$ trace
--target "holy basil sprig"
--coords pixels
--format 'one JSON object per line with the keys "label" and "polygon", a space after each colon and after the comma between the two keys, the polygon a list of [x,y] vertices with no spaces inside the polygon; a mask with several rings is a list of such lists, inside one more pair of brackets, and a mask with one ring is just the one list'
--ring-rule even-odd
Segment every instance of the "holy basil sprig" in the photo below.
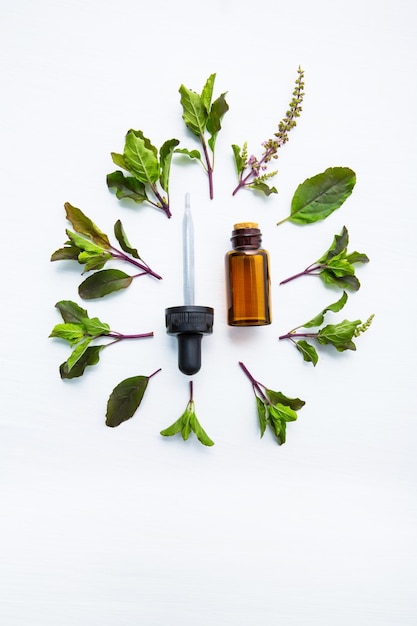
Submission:
{"label": "holy basil sprig", "polygon": [[266,182],[277,174],[277,170],[268,172],[268,167],[272,160],[276,160],[279,156],[278,151],[289,140],[289,133],[296,125],[296,121],[302,110],[301,106],[304,95],[304,71],[299,67],[292,98],[285,116],[278,124],[278,130],[271,139],[263,142],[263,146],[264,150],[259,158],[254,155],[249,155],[246,141],[241,149],[236,143],[232,145],[238,178],[238,184],[231,195],[235,195],[240,189],[245,188],[253,189],[262,192],[268,196],[273,193],[278,193],[276,187],[269,187]]}
{"label": "holy basil sprig", "polygon": [[300,225],[313,223],[324,219],[340,207],[351,194],[356,183],[356,175],[354,171],[347,167],[330,167],[323,172],[307,179],[297,187],[292,199],[290,215],[278,222],[277,226],[287,221]]}
{"label": "holy basil sprig", "polygon": [[300,332],[300,329],[308,329],[318,327],[323,324],[325,316],[328,311],[339,312],[346,304],[348,297],[346,292],[343,292],[342,298],[327,307],[307,323],[302,324],[296,327],[287,333],[279,337],[280,340],[284,339],[288,339],[293,342],[299,352],[302,354],[304,361],[311,362],[315,366],[318,361],[318,354],[315,348],[307,339],[316,341],[322,345],[331,345],[339,352],[347,350],[356,350],[356,346],[353,340],[368,329],[372,322],[374,315],[371,315],[364,323],[360,320],[351,321],[345,320],[336,324],[330,324],[323,326],[314,332],[306,331]]}
{"label": "holy basil sprig", "polygon": [[[153,332],[137,334],[124,334],[111,330],[109,325],[96,317],[90,318],[87,311],[71,300],[61,300],[55,306],[60,312],[64,322],[56,325],[48,337],[62,339],[71,345],[72,352],[68,359],[60,366],[59,370],[62,379],[72,379],[83,375],[86,367],[96,365],[99,361],[101,351],[105,348],[122,340],[144,338],[153,336]],[[107,338],[113,341],[99,345],[95,342],[100,338]]]}
{"label": "holy basil sprig", "polygon": [[172,436],[181,433],[183,440],[187,440],[191,432],[194,432],[200,442],[206,446],[213,446],[214,442],[210,438],[204,430],[197,418],[195,411],[195,405],[193,397],[193,381],[190,381],[190,397],[184,412],[182,414],[172,425],[160,432],[161,435],[166,436]]}
{"label": "holy basil sprig", "polygon": [[126,134],[123,154],[112,152],[111,156],[114,163],[130,174],[129,177],[119,170],[107,175],[107,184],[110,189],[115,189],[118,199],[128,198],[139,204],[146,202],[152,206],[163,211],[169,219],[172,214],[170,210],[169,195],[169,182],[172,157],[174,150],[179,144],[179,140],[173,138],[165,142],[161,147],[158,155],[158,150],[144,134],[141,130],[130,129]]}
{"label": "holy basil sprig", "polygon": [[141,375],[128,378],[122,381],[114,388],[109,397],[107,405],[106,418],[106,425],[110,427],[116,427],[125,421],[129,420],[135,413],[142,401],[150,379],[161,370],[160,368],[148,376]]}
{"label": "holy basil sprig", "polygon": [[273,391],[255,379],[244,364],[245,363],[239,362],[240,366],[251,382],[256,401],[257,413],[259,422],[261,437],[262,438],[266,430],[267,426],[269,426],[279,445],[286,443],[286,423],[297,420],[297,412],[305,405],[304,401],[298,398],[289,398],[279,391]]}
{"label": "holy basil sprig", "polygon": [[[62,248],[55,251],[51,257],[51,261],[64,260],[75,260],[84,266],[84,272],[98,270],[79,285],[78,291],[81,298],[86,299],[99,298],[116,291],[126,288],[132,283],[133,279],[146,274],[158,279],[163,278],[152,270],[149,266],[140,256],[137,250],[130,245],[120,220],[114,224],[114,234],[121,248],[120,250],[110,243],[108,236],[104,233],[79,209],[69,203],[65,203],[66,216],[74,228],[75,233],[67,229],[66,233],[69,239]],[[136,275],[129,275],[118,269],[101,269],[109,260],[126,262],[141,270]]]}
{"label": "holy basil sprig", "polygon": [[[223,118],[229,107],[225,99],[226,93],[221,94],[218,98],[213,101],[213,91],[216,74],[212,73],[208,78],[200,94],[189,89],[182,84],[179,89],[181,96],[180,101],[183,109],[183,113],[182,117],[186,126],[197,138],[202,147],[203,155],[198,150],[176,149],[174,152],[184,154],[193,159],[197,159],[205,170],[208,176],[210,197],[212,200],[214,195],[213,182],[213,177],[215,150],[215,146],[218,134],[221,129],[221,123]],[[207,132],[210,137],[207,139]]]}
{"label": "holy basil sprig", "polygon": [[349,241],[348,229],[344,226],[340,235],[335,235],[332,244],[326,252],[316,261],[310,265],[303,271],[291,276],[280,282],[281,285],[291,281],[302,276],[318,276],[327,284],[331,284],[341,288],[356,291],[360,288],[360,283],[358,279],[355,275],[355,269],[354,264],[359,263],[366,263],[370,261],[368,257],[365,253],[353,252],[349,253],[347,249]]}

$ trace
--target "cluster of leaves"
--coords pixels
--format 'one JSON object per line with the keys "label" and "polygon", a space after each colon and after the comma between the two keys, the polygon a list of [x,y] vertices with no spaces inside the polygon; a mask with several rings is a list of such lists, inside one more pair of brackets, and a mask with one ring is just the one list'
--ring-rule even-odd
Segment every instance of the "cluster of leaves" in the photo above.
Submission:
{"label": "cluster of leaves", "polygon": [[119,170],[107,175],[107,186],[116,191],[116,196],[120,199],[128,198],[139,204],[145,202],[164,212],[169,219],[171,216],[169,194],[169,179],[173,152],[179,144],[179,140],[173,138],[164,142],[159,151],[144,134],[141,130],[130,129],[125,136],[125,146],[122,154],[111,152],[113,163],[130,174],[128,176]]}
{"label": "cluster of leaves", "polygon": [[[55,305],[61,314],[63,322],[54,326],[49,337],[62,339],[71,345],[72,352],[69,357],[59,368],[61,379],[70,379],[83,376],[86,367],[96,365],[99,361],[101,351],[108,346],[125,339],[134,339],[152,337],[154,332],[126,335],[116,331],[112,331],[107,323],[103,323],[98,317],[90,318],[87,311],[71,300],[62,300]],[[111,342],[98,345],[94,342],[100,338],[111,339]]]}
{"label": "cluster of leaves", "polygon": [[304,401],[298,398],[289,398],[279,391],[273,391],[255,379],[243,363],[239,362],[240,366],[251,382],[253,391],[256,399],[256,404],[261,436],[262,439],[268,425],[272,431],[279,445],[286,443],[286,427],[287,423],[297,420],[297,412],[305,405]]}
{"label": "cluster of leaves", "polygon": [[[156,278],[161,279],[140,256],[137,250],[131,246],[127,238],[120,219],[114,224],[114,233],[121,249],[116,248],[111,244],[108,236],[104,233],[79,209],[65,202],[66,217],[73,227],[75,232],[66,229],[68,240],[63,247],[55,251],[51,257],[51,261],[64,260],[75,260],[84,266],[84,272],[97,270],[79,285],[78,292],[82,299],[95,299],[126,288],[132,283],[133,279],[146,274]],[[137,274],[129,275],[118,269],[101,269],[109,260],[126,262],[141,270]]]}
{"label": "cluster of leaves", "polygon": [[191,432],[193,432],[201,443],[206,446],[213,446],[214,443],[203,429],[195,413],[195,405],[193,397],[193,382],[190,380],[190,397],[185,409],[181,416],[170,426],[160,432],[161,435],[166,436],[172,436],[181,433],[183,440],[187,440]]}
{"label": "cluster of leaves", "polygon": [[116,427],[125,421],[129,420],[135,413],[142,401],[150,379],[160,371],[160,368],[148,376],[141,375],[128,378],[119,383],[113,390],[108,399],[106,415],[106,425],[110,427]]}
{"label": "cluster of leaves", "polygon": [[309,224],[323,220],[340,207],[351,194],[356,183],[356,175],[354,171],[346,167],[332,167],[325,170],[325,171],[307,179],[298,186],[292,198],[290,215],[278,222],[277,226],[287,221],[300,225]]}
{"label": "cluster of leaves", "polygon": [[235,144],[232,145],[238,178],[238,184],[233,192],[234,196],[241,188],[250,188],[261,192],[268,196],[273,193],[277,193],[277,189],[268,185],[266,181],[275,176],[277,171],[268,171],[269,163],[279,157],[278,150],[289,140],[289,133],[296,125],[296,121],[302,110],[301,106],[304,95],[304,71],[299,67],[292,98],[285,116],[279,123],[278,130],[271,139],[264,141],[262,145],[264,149],[262,155],[258,158],[254,155],[249,156],[248,151],[247,142],[244,143],[242,148]]}
{"label": "cluster of leaves", "polygon": [[[293,342],[299,352],[302,354],[304,361],[311,362],[315,366],[318,361],[318,354],[315,348],[307,339],[316,341],[322,345],[331,345],[339,352],[350,350],[356,350],[356,346],[353,340],[368,329],[372,322],[374,316],[372,315],[364,323],[360,320],[351,321],[345,320],[336,324],[328,324],[319,328],[324,322],[325,316],[327,312],[338,312],[344,308],[348,298],[347,293],[343,292],[342,298],[330,305],[309,321],[296,327],[287,333],[279,337],[280,340],[284,339],[288,339]],[[310,329],[310,328],[318,328],[315,332],[306,331],[300,332],[300,329]]]}
{"label": "cluster of leaves", "polygon": [[280,282],[280,284],[284,284],[302,276],[319,276],[327,285],[335,285],[340,288],[356,291],[360,288],[360,283],[358,279],[355,275],[355,269],[354,264],[359,263],[365,263],[369,262],[368,256],[363,253],[355,252],[349,253],[347,249],[349,241],[348,229],[344,226],[340,235],[335,235],[332,243],[328,250],[316,261],[310,265],[304,270]]}
{"label": "cluster of leaves", "polygon": [[[182,84],[179,89],[181,96],[180,101],[183,109],[183,113],[182,117],[186,126],[197,138],[202,148],[203,154],[198,150],[191,150],[183,148],[174,150],[177,153],[184,154],[191,158],[198,160],[205,170],[208,176],[210,198],[213,199],[214,194],[213,181],[213,177],[215,150],[215,146],[218,134],[221,129],[221,123],[223,118],[229,107],[225,99],[226,93],[221,94],[218,98],[213,101],[213,91],[216,74],[211,74],[207,80],[200,94],[194,91],[189,89]],[[207,132],[209,136],[207,139]]]}

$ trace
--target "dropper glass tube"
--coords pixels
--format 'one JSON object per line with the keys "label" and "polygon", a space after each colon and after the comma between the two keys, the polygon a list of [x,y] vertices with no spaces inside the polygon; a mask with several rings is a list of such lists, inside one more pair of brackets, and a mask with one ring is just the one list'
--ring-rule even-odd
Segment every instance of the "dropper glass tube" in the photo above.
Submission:
{"label": "dropper glass tube", "polygon": [[201,342],[203,334],[212,334],[214,311],[211,307],[194,305],[194,232],[190,204],[190,196],[187,192],[185,198],[185,208],[183,220],[183,286],[184,306],[171,307],[165,310],[165,320],[168,334],[176,335],[178,340],[178,366],[181,372],[188,375],[193,375],[201,369]]}

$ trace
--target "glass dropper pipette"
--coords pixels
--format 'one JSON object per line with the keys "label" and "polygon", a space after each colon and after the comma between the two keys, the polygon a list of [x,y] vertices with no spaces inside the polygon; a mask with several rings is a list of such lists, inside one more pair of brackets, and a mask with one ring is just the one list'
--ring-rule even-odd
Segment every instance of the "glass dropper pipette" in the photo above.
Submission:
{"label": "glass dropper pipette", "polygon": [[201,369],[201,342],[203,334],[212,334],[214,311],[212,307],[194,305],[194,285],[195,281],[194,270],[194,232],[190,202],[190,196],[188,192],[185,197],[185,206],[182,231],[183,239],[183,284],[184,306],[168,307],[165,311],[166,326],[168,334],[176,335],[178,340],[178,366],[181,372],[188,375],[193,375]]}

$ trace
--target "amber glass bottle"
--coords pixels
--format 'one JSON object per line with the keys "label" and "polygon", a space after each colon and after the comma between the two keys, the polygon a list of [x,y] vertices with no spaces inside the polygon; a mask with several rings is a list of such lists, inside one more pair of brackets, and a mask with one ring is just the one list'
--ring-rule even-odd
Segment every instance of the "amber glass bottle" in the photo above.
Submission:
{"label": "amber glass bottle", "polygon": [[233,249],[226,254],[226,267],[228,310],[228,324],[232,326],[257,326],[271,324],[269,253],[261,247],[261,233],[257,223],[235,223],[231,238]]}

